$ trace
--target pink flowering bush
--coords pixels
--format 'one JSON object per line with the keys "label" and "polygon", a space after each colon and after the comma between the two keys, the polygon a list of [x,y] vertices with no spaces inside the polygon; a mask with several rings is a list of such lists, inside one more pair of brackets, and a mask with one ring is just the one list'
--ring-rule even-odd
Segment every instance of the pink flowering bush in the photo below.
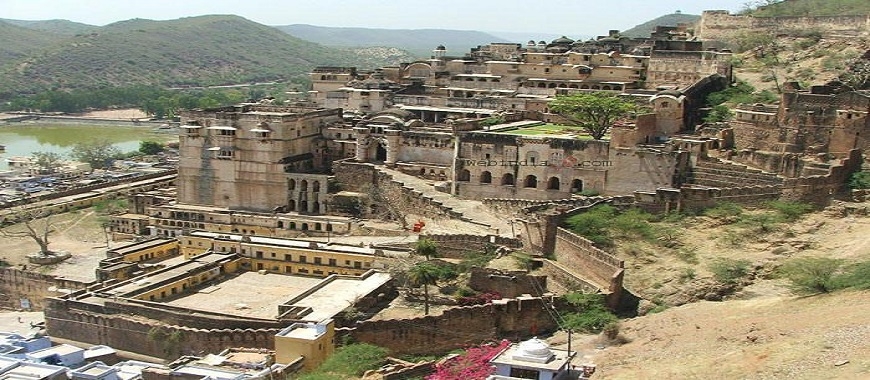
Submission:
{"label": "pink flowering bush", "polygon": [[464,353],[460,355],[435,365],[435,372],[425,378],[427,380],[483,380],[493,373],[495,369],[489,362],[494,357],[510,345],[510,341],[503,340],[498,343],[490,343],[475,347],[468,348]]}

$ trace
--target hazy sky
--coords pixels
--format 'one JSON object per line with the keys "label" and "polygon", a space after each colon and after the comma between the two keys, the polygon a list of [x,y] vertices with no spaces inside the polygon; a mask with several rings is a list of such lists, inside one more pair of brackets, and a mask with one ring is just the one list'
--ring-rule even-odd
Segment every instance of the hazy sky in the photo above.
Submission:
{"label": "hazy sky", "polygon": [[715,9],[738,11],[748,0],[468,0],[209,0],[0,0],[0,18],[31,20],[64,19],[94,25],[102,25],[133,18],[163,20],[210,14],[234,14],[267,25],[308,24],[323,26],[335,26],[407,29],[435,28],[489,31],[506,31],[593,35],[602,34],[611,28],[624,30],[656,17],[679,10],[691,14],[700,14],[702,10]]}

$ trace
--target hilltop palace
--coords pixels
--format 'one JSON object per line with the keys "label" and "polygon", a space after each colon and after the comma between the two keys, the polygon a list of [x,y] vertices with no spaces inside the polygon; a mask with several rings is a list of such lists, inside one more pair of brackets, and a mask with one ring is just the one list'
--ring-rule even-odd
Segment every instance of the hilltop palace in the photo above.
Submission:
{"label": "hilltop palace", "polygon": [[[559,227],[560,220],[573,210],[599,202],[638,206],[656,213],[707,206],[723,200],[743,203],[782,198],[821,203],[842,192],[845,178],[861,164],[860,150],[866,146],[870,98],[866,93],[840,91],[834,86],[817,86],[808,92],[791,86],[778,105],[741,106],[731,123],[702,124],[706,96],[732,84],[731,52],[711,49],[687,34],[685,27],[659,27],[648,39],[621,38],[617,31],[586,42],[566,38],[522,44],[495,43],[453,57],[439,45],[429,59],[365,72],[349,67],[318,67],[309,74],[313,87],[305,99],[281,105],[266,101],[184,112],[180,129],[180,159],[174,186],[133,194],[129,212],[112,218],[112,237],[137,241],[111,250],[97,270],[98,281],[45,301],[46,327],[51,336],[167,358],[242,346],[275,350],[277,363],[313,368],[329,355],[340,335],[388,347],[394,354],[437,352],[481,341],[481,333],[526,338],[557,327],[539,306],[553,296],[546,287],[524,288],[511,276],[488,272],[472,278],[476,290],[494,286],[507,297],[490,304],[449,309],[442,316],[405,320],[357,320],[350,311],[377,310],[396,297],[396,283],[386,271],[408,247],[358,243],[357,236],[409,236],[406,214],[431,221],[414,227],[437,242],[447,256],[452,248],[494,246],[523,249],[540,260],[552,282],[565,277],[585,290],[604,293],[612,307],[619,303],[625,266],[620,259]],[[615,124],[603,140],[593,139],[576,129],[547,129],[543,127],[569,123],[547,106],[556,96],[602,90],[636,101],[642,111]],[[496,358],[503,377],[536,360],[561,362],[551,371],[562,371],[574,353],[552,351],[536,340],[516,348],[516,356]],[[430,233],[427,229],[446,220],[460,224]],[[373,223],[382,216],[398,224]]]}

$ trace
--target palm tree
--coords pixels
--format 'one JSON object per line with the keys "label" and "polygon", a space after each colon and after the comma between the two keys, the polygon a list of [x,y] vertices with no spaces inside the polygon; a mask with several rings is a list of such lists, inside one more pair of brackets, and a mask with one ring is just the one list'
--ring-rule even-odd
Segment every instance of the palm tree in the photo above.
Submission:
{"label": "palm tree", "polygon": [[428,286],[436,283],[439,277],[441,271],[438,267],[429,262],[420,262],[408,270],[408,277],[411,283],[415,286],[422,286],[424,291],[424,314],[428,316],[429,310],[429,297]]}

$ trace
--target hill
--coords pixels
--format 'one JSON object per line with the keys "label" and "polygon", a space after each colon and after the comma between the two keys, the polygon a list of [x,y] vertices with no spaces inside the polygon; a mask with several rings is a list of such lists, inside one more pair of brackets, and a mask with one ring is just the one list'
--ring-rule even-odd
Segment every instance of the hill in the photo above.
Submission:
{"label": "hill", "polygon": [[[28,50],[24,47],[43,44],[46,39],[38,40],[40,34],[28,29],[5,24],[7,28],[34,40],[6,54],[19,59],[0,67],[0,97],[53,89],[83,89],[141,84],[165,86],[194,86],[232,84],[262,81],[300,80],[316,65],[358,65],[359,57],[356,52],[331,48],[293,37],[276,29],[235,16],[222,16],[193,17],[166,21],[136,19],[115,23],[96,29],[90,33],[67,37],[62,43],[49,46],[43,49]],[[365,53],[373,67],[388,64],[401,52]]]}
{"label": "hill", "polygon": [[690,24],[696,23],[700,19],[699,15],[684,14],[677,11],[676,13],[665,15],[635,26],[627,30],[621,32],[621,36],[634,37],[649,37],[652,32],[654,31],[656,26],[676,26],[681,23]]}
{"label": "hill", "polygon": [[3,36],[3,42],[0,46],[0,62],[9,62],[26,56],[51,45],[57,42],[61,37],[31,29],[0,21],[0,36]]}
{"label": "hill", "polygon": [[419,57],[429,57],[433,49],[440,45],[446,46],[451,54],[461,55],[473,47],[494,42],[511,42],[484,32],[437,29],[393,29],[324,27],[302,24],[275,26],[279,30],[302,39],[329,46],[358,47],[370,47],[375,46],[394,47],[409,51]]}
{"label": "hill", "polygon": [[770,5],[759,7],[748,12],[752,15],[758,17],[802,16],[830,16],[853,15],[866,15],[870,14],[870,2],[863,0],[784,0]]}
{"label": "hill", "polygon": [[84,33],[89,33],[99,28],[97,26],[74,22],[66,20],[24,20],[0,19],[0,22],[4,22],[30,29],[67,36],[72,36]]}

